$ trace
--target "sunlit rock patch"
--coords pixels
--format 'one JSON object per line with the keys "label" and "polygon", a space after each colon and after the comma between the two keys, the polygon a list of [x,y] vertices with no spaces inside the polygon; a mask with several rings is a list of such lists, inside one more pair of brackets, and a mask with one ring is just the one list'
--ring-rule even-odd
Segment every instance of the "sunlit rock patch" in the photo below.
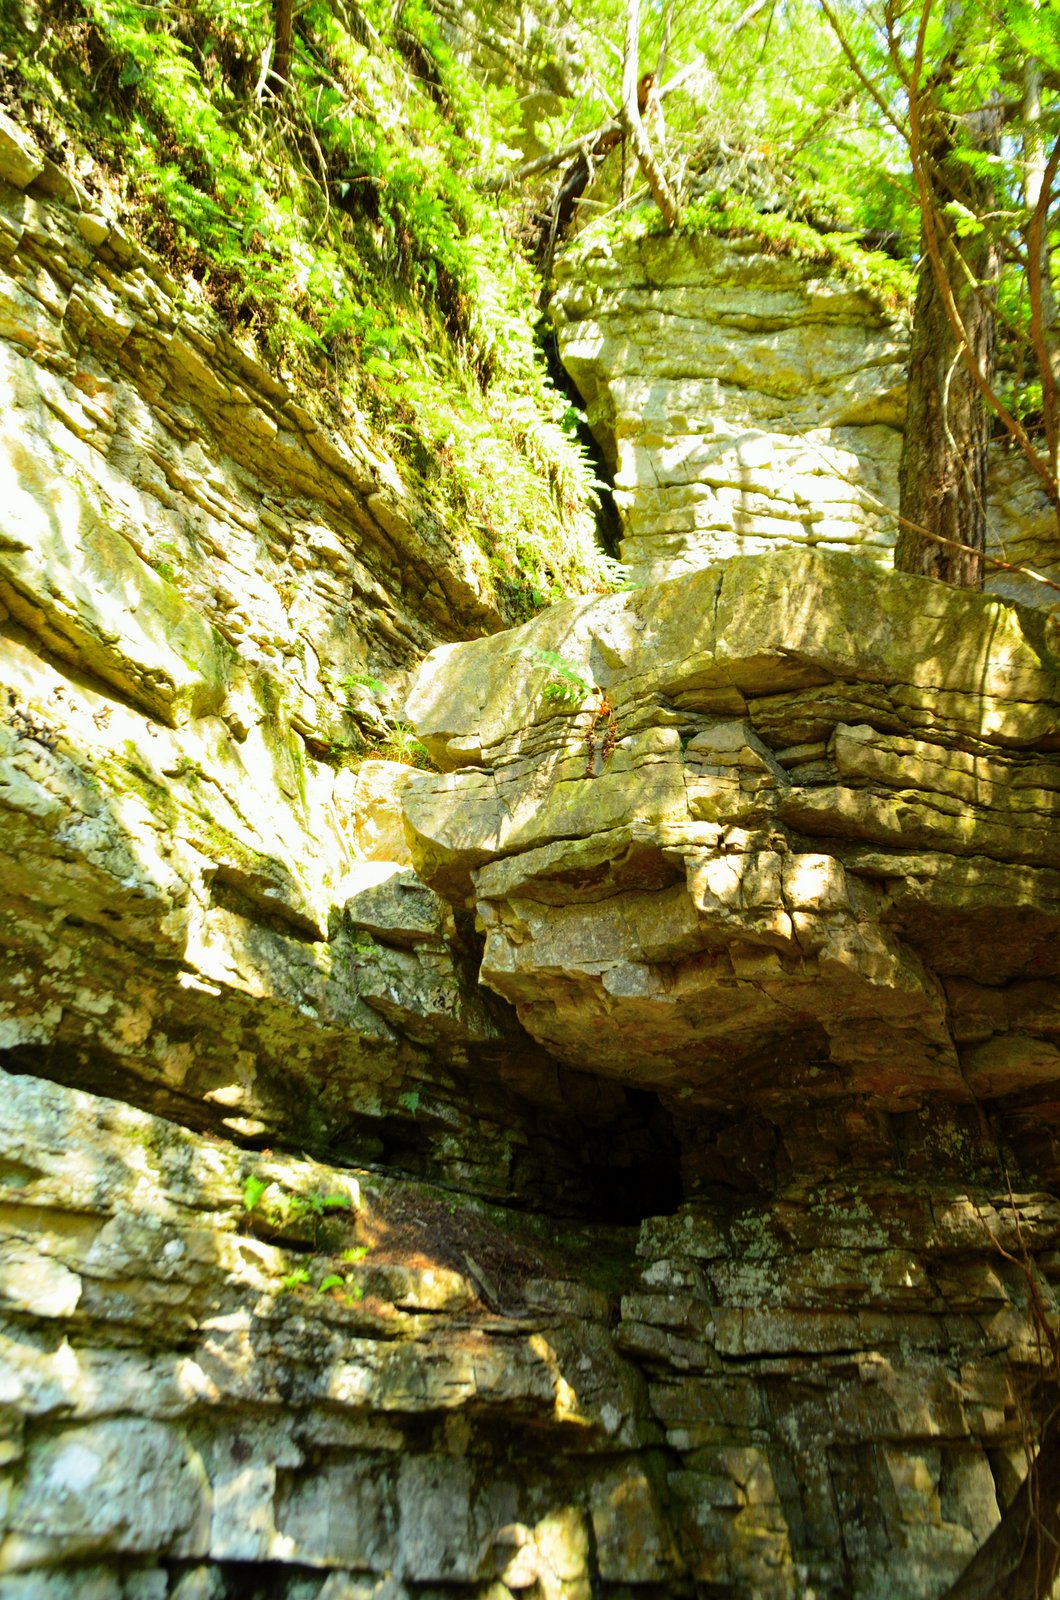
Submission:
{"label": "sunlit rock patch", "polygon": [[[557,261],[557,290],[550,304],[563,361],[584,398],[590,424],[614,476],[615,501],[623,525],[622,556],[639,578],[662,578],[737,554],[759,554],[790,547],[860,552],[887,565],[897,532],[898,467],[905,410],[906,326],[841,275],[798,255],[769,253],[753,238],[655,235],[575,246]],[[989,548],[1004,560],[1060,576],[1055,517],[1033,475],[999,445],[990,464]],[[1026,603],[1049,606],[1056,594],[1027,576],[991,570],[986,587]]]}
{"label": "sunlit rock patch", "polygon": [[[1060,900],[1059,666],[1036,620],[993,600],[882,572],[854,558],[788,551],[769,558],[744,558],[616,597],[558,607],[518,631],[434,652],[422,669],[409,705],[421,737],[449,773],[417,779],[402,799],[414,863],[427,882],[474,907],[486,934],[481,979],[515,1005],[524,1027],[562,1060],[665,1093],[673,1108],[795,1107],[859,1097],[888,1112],[932,1098],[967,1105],[1056,1089],[1055,1013],[1041,1009],[1041,984],[1056,977]],[[563,655],[595,689],[579,708],[550,697],[548,655]],[[613,723],[612,752],[602,761],[592,744],[603,720]]]}

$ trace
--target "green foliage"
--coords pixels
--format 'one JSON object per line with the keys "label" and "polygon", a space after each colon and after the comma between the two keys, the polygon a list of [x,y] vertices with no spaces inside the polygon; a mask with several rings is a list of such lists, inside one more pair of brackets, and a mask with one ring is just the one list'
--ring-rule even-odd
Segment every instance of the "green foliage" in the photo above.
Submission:
{"label": "green foliage", "polygon": [[603,699],[603,691],[580,673],[572,662],[556,652],[535,647],[527,647],[525,651],[541,665],[549,669],[549,675],[543,691],[545,698],[556,701],[568,708],[578,708],[590,694],[599,700]]}
{"label": "green foliage", "polygon": [[244,1181],[243,1196],[243,1203],[245,1211],[249,1213],[254,1211],[270,1186],[268,1181],[255,1174],[249,1174]]}
{"label": "green foliage", "polygon": [[[1056,0],[998,0],[997,5],[879,4],[855,0],[793,0],[756,7],[733,0],[691,0],[679,9],[661,3],[643,5],[638,68],[657,67],[666,34],[664,87],[681,86],[664,100],[665,131],[649,120],[649,138],[679,200],[683,228],[753,237],[766,251],[795,253],[841,272],[890,312],[910,304],[921,252],[921,198],[910,160],[910,104],[920,107],[944,145],[941,225],[959,241],[990,233],[998,247],[999,360],[1005,404],[1021,419],[1042,412],[1034,426],[1056,450],[1060,410],[1053,381],[1060,218],[1056,185],[1043,211],[1045,238],[1031,245],[1036,184],[1060,135],[1060,14]],[[548,117],[522,129],[555,149],[606,125],[618,93],[625,0],[571,0],[560,25],[542,27],[537,57],[523,68],[522,104],[549,107]],[[596,168],[572,226],[586,241],[639,235],[665,226],[636,172],[628,199],[622,189],[630,160],[617,146]],[[558,182],[548,171],[511,203],[526,228],[551,208]],[[1005,127],[998,150],[983,148],[981,112],[998,107]],[[1046,287],[1036,337],[1030,312],[1033,272],[1040,263]],[[986,205],[961,192],[960,168],[993,190]]]}
{"label": "green foliage", "polygon": [[324,1225],[329,1218],[341,1213],[348,1213],[353,1209],[350,1196],[342,1192],[311,1191],[304,1193],[292,1193],[255,1173],[249,1173],[243,1183],[243,1208],[249,1223],[259,1220],[267,1228],[277,1232],[287,1229],[300,1232],[308,1228],[315,1244],[321,1238]]}
{"label": "green foliage", "polygon": [[[1038,199],[1048,156],[1060,137],[1060,14],[1054,0],[1002,0],[997,6],[930,6],[926,1],[881,13],[848,0],[821,0],[829,5],[833,29],[857,64],[859,90],[868,115],[917,176],[917,196],[933,219],[932,234],[956,244],[949,257],[963,259],[962,277],[972,259],[985,264],[991,280],[980,286],[996,305],[998,379],[994,386],[1010,413],[1000,424],[1038,464],[1048,496],[1056,502],[1055,456],[1060,410],[1053,377],[1057,356],[1055,303],[1060,230],[1054,172],[1051,192]],[[1035,213],[1043,228],[1036,238]]]}
{"label": "green foliage", "polygon": [[430,769],[432,765],[428,751],[416,736],[414,730],[405,722],[397,721],[392,724],[385,739],[381,742],[374,753],[382,758],[397,761],[423,769]]}
{"label": "green foliage", "polygon": [[767,253],[790,254],[839,270],[848,280],[874,297],[886,311],[893,311],[912,302],[916,276],[909,262],[897,260],[881,252],[863,249],[849,232],[824,232],[781,213],[760,213],[748,199],[732,195],[708,196],[688,208],[682,218],[683,229],[689,232],[707,232],[755,238]]}
{"label": "green foliage", "polygon": [[[565,422],[566,402],[549,385],[534,338],[536,284],[506,236],[501,216],[470,180],[501,145],[490,96],[454,57],[433,11],[420,0],[356,8],[309,0],[298,10],[289,85],[281,87],[265,75],[272,28],[271,0],[196,0],[177,8],[148,0],[44,0],[42,47],[27,64],[26,92],[57,126],[82,108],[79,132],[145,239],[238,336],[262,347],[327,419],[390,454],[475,572],[487,599],[583,589],[599,582],[594,548],[592,473]],[[0,26],[16,43],[29,24],[14,14]]]}
{"label": "green foliage", "polygon": [[[916,275],[911,264],[878,251],[863,249],[851,232],[825,232],[782,212],[761,212],[752,200],[737,193],[717,191],[690,203],[682,212],[680,232],[691,235],[702,234],[753,238],[767,254],[798,256],[837,271],[876,300],[883,310],[893,312],[912,303]],[[644,206],[585,228],[574,249],[588,249],[609,237],[636,238],[662,231],[661,219],[655,207]]]}
{"label": "green foliage", "polygon": [[299,1268],[281,1278],[280,1283],[283,1290],[289,1292],[301,1286],[309,1285],[311,1281],[309,1269]]}
{"label": "green foliage", "polygon": [[363,1287],[353,1274],[341,1274],[331,1273],[326,1276],[317,1287],[317,1293],[329,1293],[350,1307],[363,1299],[364,1293]]}
{"label": "green foliage", "polygon": [[373,694],[382,694],[386,692],[386,686],[382,681],[368,674],[350,674],[340,678],[340,686],[346,690],[348,695],[358,687],[368,688]]}
{"label": "green foliage", "polygon": [[[319,1295],[327,1295],[351,1307],[363,1299],[364,1291],[355,1274],[326,1271],[314,1285],[313,1270],[309,1268],[299,1268],[281,1278],[280,1285],[283,1291],[289,1292],[299,1288],[306,1288]],[[367,1252],[367,1247],[360,1247],[359,1251],[344,1252],[343,1258],[360,1261]]]}

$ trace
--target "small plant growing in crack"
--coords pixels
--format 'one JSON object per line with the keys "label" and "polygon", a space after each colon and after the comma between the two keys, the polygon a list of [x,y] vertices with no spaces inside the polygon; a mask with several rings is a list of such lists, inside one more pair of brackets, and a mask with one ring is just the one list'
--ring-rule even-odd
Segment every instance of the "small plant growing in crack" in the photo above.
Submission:
{"label": "small plant growing in crack", "polygon": [[[544,698],[557,701],[571,710],[579,709],[590,694],[594,701],[585,737],[587,757],[584,777],[599,777],[614,750],[617,740],[617,724],[614,709],[602,688],[582,675],[571,661],[556,652],[528,646],[527,653],[551,672],[544,689]],[[597,737],[602,724],[602,737]]]}
{"label": "small plant growing in crack", "polygon": [[544,687],[544,697],[572,709],[579,707],[588,695],[592,695],[599,702],[605,702],[604,691],[597,685],[584,677],[571,661],[556,652],[535,647],[528,647],[526,652],[540,664],[548,668],[550,675]]}
{"label": "small plant growing in crack", "polygon": [[348,1194],[315,1192],[300,1194],[287,1193],[254,1172],[245,1177],[243,1188],[243,1207],[245,1222],[251,1226],[259,1219],[268,1229],[282,1233],[286,1228],[301,1233],[308,1224],[314,1247],[320,1244],[328,1220],[338,1213],[354,1211],[357,1206]]}

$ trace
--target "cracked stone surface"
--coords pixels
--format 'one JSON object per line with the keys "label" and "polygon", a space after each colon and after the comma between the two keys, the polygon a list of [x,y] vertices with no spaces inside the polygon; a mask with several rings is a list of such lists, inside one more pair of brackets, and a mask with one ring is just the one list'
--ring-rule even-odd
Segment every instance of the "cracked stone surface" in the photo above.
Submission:
{"label": "cracked stone surface", "polygon": [[[730,546],[735,462],[747,536],[774,551],[626,593],[553,608],[523,630],[436,649],[417,678],[410,710],[441,771],[350,759],[343,676],[386,660],[397,683],[429,646],[498,626],[468,571],[365,443],[333,438],[21,133],[0,114],[0,465],[10,486],[0,529],[0,1600],[695,1600],[936,1600],[1012,1500],[1042,1407],[1030,1283],[1052,1319],[1060,1258],[1057,1131],[1060,716],[1055,628],[1042,616],[784,543],[800,517],[815,541],[885,540],[860,500],[798,457],[788,424],[824,429],[834,458],[884,475],[895,452],[894,333],[849,292],[740,254],[728,299],[659,273],[622,311],[648,387],[601,374],[597,425],[615,430],[634,540],[652,562]],[[693,380],[665,372],[664,336],[717,314],[711,348],[733,371]],[[605,327],[604,268],[561,290],[586,373],[591,314]],[[551,698],[545,649],[597,688],[576,708]],[[721,390],[735,433],[712,422]]]}
{"label": "cracked stone surface", "polygon": [[[423,666],[408,705],[420,736],[449,773],[421,779],[402,796],[413,860],[424,880],[473,907],[485,933],[481,980],[513,1003],[524,1027],[562,1061],[664,1093],[675,1109],[795,1106],[857,1096],[891,1112],[920,1097],[1021,1108],[1033,1094],[1050,1099],[1057,1089],[1056,1013],[1047,997],[1056,978],[1060,904],[1060,660],[1040,618],[989,598],[883,572],[856,558],[788,550],[767,558],[746,557],[616,597],[562,606],[511,633],[436,651]],[[606,697],[606,715],[590,695],[579,710],[549,698],[547,651],[561,654]]]}
{"label": "cracked stone surface", "polygon": [[934,1599],[996,1522],[1024,1467],[1022,1430],[1038,1362],[1019,1250],[1038,1263],[1040,1293],[1052,1309],[1060,1220],[1056,1199],[942,1177],[928,1140],[908,1140],[903,1174],[791,1181],[768,1199],[692,1204],[624,1231],[533,1225],[379,1174],[235,1148],[121,1104],[30,1077],[4,1077],[0,1149],[0,1592],[20,1600],[89,1595],[105,1600],[408,1600],[421,1595],[497,1600],[531,1591],[551,1600],[698,1594],[847,1600]]}
{"label": "cracked stone surface", "polygon": [[[564,364],[582,392],[591,426],[612,472],[623,531],[622,558],[640,580],[665,577],[737,554],[757,554],[792,546],[862,552],[887,565],[896,536],[897,476],[905,409],[906,327],[845,278],[797,255],[765,254],[751,238],[650,236],[569,249],[556,262],[557,289],[550,306]],[[989,549],[1004,560],[1060,578],[1060,555],[1054,515],[1028,473],[999,446],[991,466]],[[1056,592],[1017,574],[993,570],[986,579],[989,590],[1036,606],[1051,606]]]}

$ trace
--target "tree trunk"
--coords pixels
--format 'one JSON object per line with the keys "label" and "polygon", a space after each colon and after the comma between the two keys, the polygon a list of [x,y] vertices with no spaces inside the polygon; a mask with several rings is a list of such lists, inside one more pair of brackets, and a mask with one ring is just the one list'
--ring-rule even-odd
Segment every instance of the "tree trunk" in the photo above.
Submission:
{"label": "tree trunk", "polygon": [[1060,1412],[1055,1411],[1046,1423],[1038,1455],[1018,1493],[989,1538],[941,1600],[1047,1600],[1060,1565]]}
{"label": "tree trunk", "polygon": [[676,226],[679,218],[677,201],[660,166],[654,156],[642,123],[638,102],[638,67],[640,0],[627,0],[622,103],[620,119],[653,197],[670,231]]}
{"label": "tree trunk", "polygon": [[1042,385],[1042,410],[1049,470],[1055,480],[1060,462],[1060,310],[1052,283],[1049,219],[1052,205],[1052,191],[1060,161],[1060,140],[1055,142],[1052,152],[1047,156],[1042,121],[1042,74],[1039,62],[1029,58],[1024,64],[1023,99],[1021,109],[1023,124],[1024,198],[1029,215],[1026,231],[1027,277],[1031,314],[1031,335]]}
{"label": "tree trunk", "polygon": [[[991,210],[989,185],[953,156],[954,134],[931,100],[932,90],[928,85],[921,111],[925,140],[920,152],[932,214],[923,218],[920,274],[910,350],[907,415],[900,468],[900,530],[895,553],[895,569],[933,577],[960,587],[981,587],[986,536],[986,473],[990,420],[979,388],[969,371],[943,300],[947,285],[964,327],[967,346],[984,382],[992,387],[994,377],[996,246],[989,227],[961,238],[943,217],[943,207],[954,199],[977,216]],[[981,150],[996,148],[998,115],[990,109],[964,120],[974,146]],[[931,541],[930,533],[972,548],[970,554]]]}
{"label": "tree trunk", "polygon": [[274,36],[275,44],[272,70],[275,77],[286,83],[289,77],[293,38],[293,0],[274,0]]}

